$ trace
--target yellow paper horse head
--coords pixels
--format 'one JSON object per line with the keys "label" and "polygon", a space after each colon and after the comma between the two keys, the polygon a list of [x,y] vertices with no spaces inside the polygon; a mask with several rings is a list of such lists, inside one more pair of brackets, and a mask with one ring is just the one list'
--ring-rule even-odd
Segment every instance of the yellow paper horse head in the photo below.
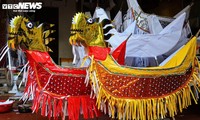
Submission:
{"label": "yellow paper horse head", "polygon": [[[8,45],[13,49],[19,48],[31,50],[47,51],[47,47],[45,45],[45,40],[49,35],[50,34],[55,31],[50,31],[48,30],[44,31],[44,27],[43,24],[38,25],[38,26],[32,22],[28,19],[22,16],[16,16],[10,20],[10,25],[8,30],[9,32]],[[49,27],[52,27],[54,25],[49,25]]]}
{"label": "yellow paper horse head", "polygon": [[107,24],[103,24],[103,21],[99,23],[98,20],[98,18],[92,18],[87,16],[83,13],[76,13],[74,17],[73,17],[71,29],[71,34],[69,39],[71,44],[79,45],[80,44],[88,46],[100,46],[105,47],[106,45],[104,39],[105,35],[104,34],[103,27]]}

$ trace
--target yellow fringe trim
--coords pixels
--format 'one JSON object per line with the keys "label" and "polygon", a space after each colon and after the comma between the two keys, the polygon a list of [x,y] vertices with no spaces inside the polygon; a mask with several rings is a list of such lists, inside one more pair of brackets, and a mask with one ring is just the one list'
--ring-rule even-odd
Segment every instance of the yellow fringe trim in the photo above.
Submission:
{"label": "yellow fringe trim", "polygon": [[[102,106],[102,103],[106,104],[107,102],[109,107],[109,112],[110,110],[109,116],[110,114],[112,118],[124,119],[129,120],[127,119],[138,120],[145,120],[162,119],[168,117],[166,116],[174,118],[174,116],[180,111],[181,113],[183,109],[188,107],[191,103],[191,99],[193,98],[193,99],[197,105],[197,96],[198,92],[200,92],[199,88],[198,88],[200,84],[200,80],[198,75],[199,71],[197,70],[199,66],[199,63],[198,66],[193,73],[193,74],[189,83],[184,87],[177,91],[176,92],[164,97],[156,98],[133,99],[131,99],[117,98],[113,96],[112,96],[103,88],[101,83],[99,82],[97,72],[96,75],[96,79],[91,73],[90,75],[90,79],[92,83],[95,87],[92,87],[95,89],[98,83],[98,90],[93,90],[97,92],[96,97],[97,95],[97,105],[99,110]],[[92,63],[90,69],[90,73],[94,72],[96,70],[95,67],[93,59],[92,58]],[[194,91],[191,90],[191,85],[194,86]],[[116,115],[117,112],[117,117]]]}
{"label": "yellow fringe trim", "polygon": [[[101,86],[97,98],[97,105],[99,110],[101,106],[101,102],[109,102],[107,103],[111,106],[110,109],[112,118],[118,117],[116,118],[121,119],[123,118],[129,120],[127,119],[140,120],[145,120],[162,119],[166,117],[166,116],[173,117],[177,115],[178,111],[182,112],[183,109],[188,107],[191,103],[191,98],[192,96],[195,101],[195,103],[197,103],[193,93],[192,92],[190,88],[190,86],[186,86],[179,91],[168,96],[162,98],[142,99],[129,99],[115,98],[107,93]],[[115,116],[115,113],[117,113],[117,116]]]}

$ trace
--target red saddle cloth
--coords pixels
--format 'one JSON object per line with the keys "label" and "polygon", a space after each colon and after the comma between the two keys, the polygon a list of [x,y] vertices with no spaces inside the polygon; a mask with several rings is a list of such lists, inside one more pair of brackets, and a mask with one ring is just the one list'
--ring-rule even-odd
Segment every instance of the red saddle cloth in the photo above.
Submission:
{"label": "red saddle cloth", "polygon": [[85,82],[84,84],[86,73],[86,68],[72,68],[74,67],[63,68],[55,64],[47,52],[31,51],[26,51],[27,59],[29,62],[28,79],[25,90],[24,92],[25,96],[29,96],[34,95],[32,110],[36,112],[41,108],[41,115],[57,118],[60,116],[65,117],[67,114],[71,120],[78,120],[80,112],[81,110],[85,119],[92,118],[99,115],[99,113],[95,105],[96,103],[95,99],[90,98],[91,89],[90,85],[86,86]]}

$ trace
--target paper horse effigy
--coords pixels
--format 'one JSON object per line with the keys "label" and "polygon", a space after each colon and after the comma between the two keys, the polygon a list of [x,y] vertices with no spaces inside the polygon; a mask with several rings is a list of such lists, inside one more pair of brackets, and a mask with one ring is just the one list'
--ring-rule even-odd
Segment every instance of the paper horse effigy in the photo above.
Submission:
{"label": "paper horse effigy", "polygon": [[9,38],[8,42],[8,46],[13,49],[22,49],[25,53],[28,61],[27,68],[27,76],[26,86],[22,100],[26,101],[27,99],[32,98],[33,100],[32,110],[35,112],[41,111],[41,115],[50,117],[49,118],[53,117],[56,119],[60,116],[65,120],[65,116],[69,116],[69,119],[75,120],[79,119],[79,114],[82,113],[85,119],[89,118],[93,118],[99,114],[96,108],[96,103],[94,98],[90,98],[91,89],[90,85],[86,86],[84,82],[86,74],[86,68],[76,68],[70,67],[66,68],[62,68],[54,63],[51,58],[47,51],[47,48],[44,43],[47,38],[50,42],[51,37],[50,39],[49,35],[53,32],[51,29],[52,25],[45,24],[36,25],[26,18],[22,16],[16,16],[11,20],[10,25]]}
{"label": "paper horse effigy", "polygon": [[145,120],[160,119],[164,118],[168,116],[173,118],[178,112],[178,111],[182,112],[183,108],[190,106],[192,97],[196,103],[198,96],[197,98],[196,92],[191,91],[191,85],[198,91],[199,83],[199,68],[198,61],[196,58],[196,38],[195,36],[181,48],[174,55],[167,63],[162,66],[154,67],[147,67],[139,68],[119,65],[113,57],[109,54],[110,50],[104,41],[106,29],[104,29],[105,21],[101,23],[96,22],[98,19],[93,19],[88,17],[82,13],[77,13],[74,17],[72,23],[71,29],[70,44],[83,44],[88,50],[88,55],[91,60],[90,66],[87,70],[88,75],[87,83],[90,83],[93,90],[94,95],[97,99],[97,107],[107,113],[113,118],[117,117],[119,119],[138,119]]}

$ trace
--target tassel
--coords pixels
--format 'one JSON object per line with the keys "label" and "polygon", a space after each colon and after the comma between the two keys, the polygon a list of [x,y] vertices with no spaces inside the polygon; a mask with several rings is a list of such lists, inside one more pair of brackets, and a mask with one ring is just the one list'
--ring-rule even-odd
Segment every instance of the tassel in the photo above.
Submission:
{"label": "tassel", "polygon": [[[195,103],[195,104],[199,104],[198,103],[195,97],[194,96],[194,95],[190,87],[191,86],[188,87],[191,95],[192,96]],[[191,104],[191,103],[190,102],[190,104]]]}
{"label": "tassel", "polygon": [[47,96],[48,95],[43,95],[43,99],[42,103],[41,114],[43,116],[45,116],[45,114],[46,110],[45,112],[46,108]]}
{"label": "tassel", "polygon": [[70,101],[72,101],[70,96],[68,99],[68,104],[67,109],[69,117],[70,120],[74,120],[73,112],[71,111],[74,111],[73,108],[72,102]]}
{"label": "tassel", "polygon": [[28,66],[27,71],[27,73],[25,79],[25,87],[27,84],[28,78],[30,71],[30,66]]}
{"label": "tassel", "polygon": [[[24,84],[27,79],[27,67],[29,63],[28,61],[24,66],[20,72],[23,70],[23,77],[21,82],[20,83],[18,88],[20,88],[23,82]],[[18,75],[19,75],[19,74],[18,73]]]}
{"label": "tassel", "polygon": [[57,118],[57,106],[58,102],[57,104],[57,99],[54,98],[53,105],[53,117],[56,118]]}
{"label": "tassel", "polygon": [[40,101],[39,100],[39,92],[36,91],[35,98],[33,102],[32,109],[33,113],[34,112],[38,109],[38,105]]}
{"label": "tassel", "polygon": [[58,102],[59,100],[57,107],[57,116],[59,116],[59,113],[62,117],[63,115],[63,111],[62,113],[63,107],[63,99],[59,99]]}
{"label": "tassel", "polygon": [[88,98],[87,106],[88,106],[90,118],[94,118],[93,107],[92,100],[91,102]]}
{"label": "tassel", "polygon": [[38,98],[37,107],[36,105],[37,110],[36,108],[36,113],[38,113],[39,109],[40,107],[41,109],[41,101],[44,96],[42,95],[44,94],[39,94]]}
{"label": "tassel", "polygon": [[69,119],[76,120],[80,119],[79,118],[80,110],[80,98],[78,97],[69,97],[68,100],[68,107]]}
{"label": "tassel", "polygon": [[93,110],[94,112],[96,117],[97,117],[101,116],[101,112],[97,109],[96,102],[96,101],[97,100],[93,99],[90,98],[91,103],[92,101]]}
{"label": "tassel", "polygon": [[82,107],[83,115],[84,119],[88,119],[89,117],[88,118],[89,113],[88,112],[88,108],[87,103],[89,102],[87,98],[86,100],[86,97],[82,97],[81,100]]}
{"label": "tassel", "polygon": [[88,86],[89,82],[89,70],[86,70],[86,75],[84,83],[86,84],[86,88]]}
{"label": "tassel", "polygon": [[50,119],[52,116],[52,110],[53,112],[52,107],[52,102],[51,101],[52,99],[49,95],[48,98],[48,118]]}
{"label": "tassel", "polygon": [[67,115],[67,100],[64,99],[64,104],[63,113],[62,120],[65,120],[65,118]]}

